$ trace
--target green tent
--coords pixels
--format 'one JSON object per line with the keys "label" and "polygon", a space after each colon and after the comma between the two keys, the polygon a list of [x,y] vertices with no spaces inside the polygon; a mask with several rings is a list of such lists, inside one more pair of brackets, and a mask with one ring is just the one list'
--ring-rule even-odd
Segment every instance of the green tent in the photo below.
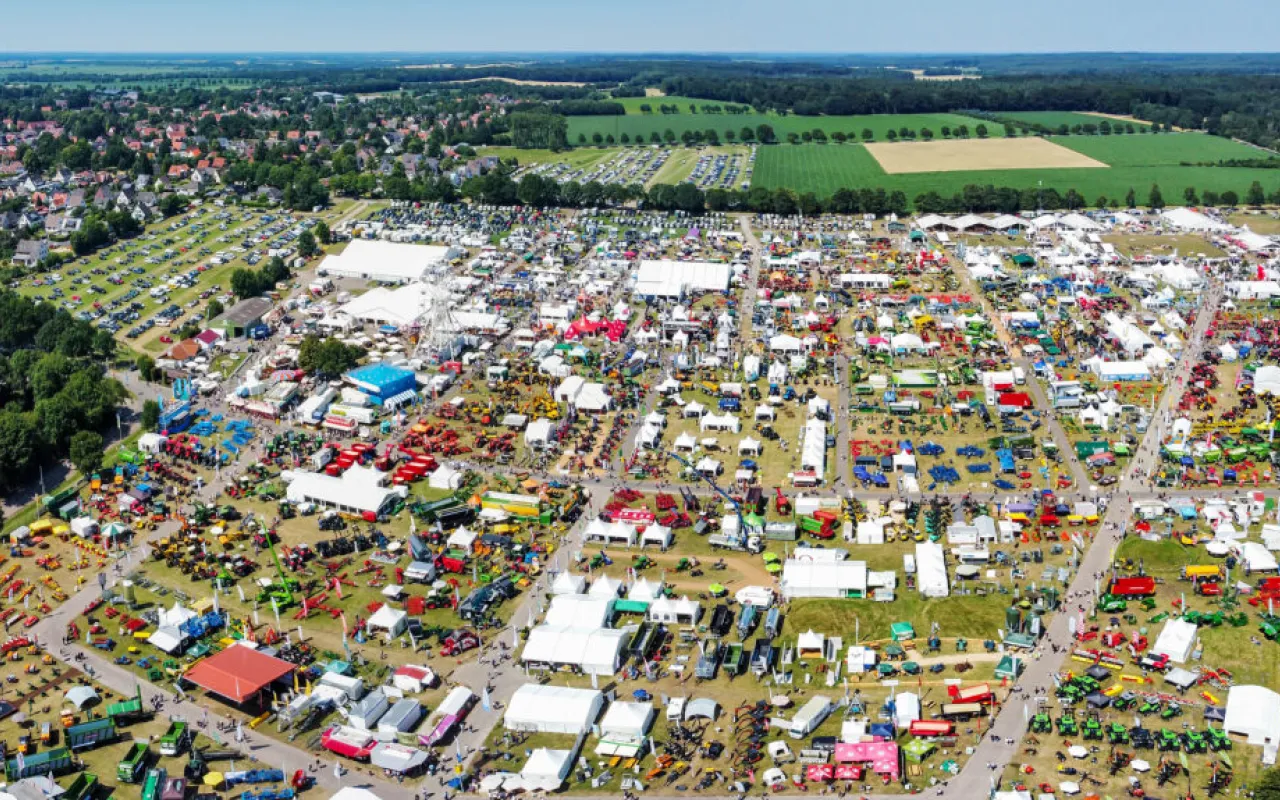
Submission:
{"label": "green tent", "polygon": [[914,629],[910,622],[897,622],[891,624],[891,634],[893,639],[898,642],[910,640],[915,638]]}
{"label": "green tent", "polygon": [[937,749],[936,745],[923,739],[915,738],[903,745],[902,750],[906,759],[914,763],[920,763]]}
{"label": "green tent", "polygon": [[1036,265],[1036,259],[1031,255],[1023,253],[1020,253],[1013,256],[1012,260],[1014,264],[1020,267],[1030,267]]}

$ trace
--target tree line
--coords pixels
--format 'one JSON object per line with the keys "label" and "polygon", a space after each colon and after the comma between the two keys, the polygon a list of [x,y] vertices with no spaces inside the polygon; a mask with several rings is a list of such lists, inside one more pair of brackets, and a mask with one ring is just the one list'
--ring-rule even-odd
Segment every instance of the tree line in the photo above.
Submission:
{"label": "tree line", "polygon": [[101,464],[103,441],[99,431],[114,423],[117,407],[127,396],[122,384],[106,375],[105,366],[116,352],[113,336],[48,304],[38,304],[9,290],[0,293],[0,489],[9,491],[32,480],[37,467],[70,457],[83,471],[91,471]]}

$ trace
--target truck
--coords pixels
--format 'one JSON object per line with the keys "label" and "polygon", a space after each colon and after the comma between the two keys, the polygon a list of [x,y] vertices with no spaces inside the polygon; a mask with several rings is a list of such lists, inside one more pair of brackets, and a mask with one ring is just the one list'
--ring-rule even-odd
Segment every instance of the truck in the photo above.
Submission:
{"label": "truck", "polygon": [[122,760],[117,766],[117,778],[120,782],[129,783],[135,783],[139,782],[145,769],[149,752],[148,745],[144,742],[135,742]]}
{"label": "truck", "polygon": [[173,721],[159,743],[159,751],[162,756],[175,756],[180,754],[186,745],[189,734],[187,724],[183,721]]}
{"label": "truck", "polygon": [[815,696],[799,709],[792,719],[788,733],[791,738],[800,739],[807,737],[824,722],[833,709],[833,704],[829,699],[823,696]]}
{"label": "truck", "polygon": [[757,608],[753,605],[744,605],[738,617],[737,628],[739,638],[745,640],[750,634],[756,623],[757,617]]}
{"label": "truck", "polygon": [[729,645],[722,664],[723,668],[727,675],[733,677],[741,674],[746,671],[747,660],[746,658],[747,654],[742,643],[733,643]]}
{"label": "truck", "polygon": [[1025,385],[1026,381],[1026,371],[1021,367],[1016,366],[1011,369],[1015,385]]}

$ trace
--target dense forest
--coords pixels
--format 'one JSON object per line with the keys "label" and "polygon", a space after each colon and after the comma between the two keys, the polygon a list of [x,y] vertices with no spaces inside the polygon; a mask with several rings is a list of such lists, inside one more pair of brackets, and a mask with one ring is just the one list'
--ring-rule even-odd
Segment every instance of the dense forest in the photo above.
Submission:
{"label": "dense forest", "polygon": [[[0,395],[0,490],[8,490],[32,480],[37,465],[49,464],[72,454],[74,438],[81,444],[96,437],[101,450],[99,431],[114,423],[117,406],[125,400],[125,390],[118,381],[107,376],[104,366],[115,352],[115,341],[108,332],[95,329],[90,323],[74,320],[68,313],[49,304],[37,304],[13,292],[0,292]],[[79,462],[91,464],[83,452],[74,454]]]}

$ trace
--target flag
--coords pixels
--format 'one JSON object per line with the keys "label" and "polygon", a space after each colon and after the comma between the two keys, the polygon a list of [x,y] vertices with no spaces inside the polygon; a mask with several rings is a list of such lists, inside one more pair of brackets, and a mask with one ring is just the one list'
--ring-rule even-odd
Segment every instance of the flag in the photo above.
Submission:
{"label": "flag", "polygon": [[458,764],[462,764],[464,757],[460,748],[460,743],[456,737],[455,740],[455,758]]}
{"label": "flag", "polygon": [[339,763],[335,760],[334,767],[334,774],[335,778],[340,780],[342,775],[341,767]]}
{"label": "flag", "polygon": [[481,697],[481,703],[484,711],[489,712],[492,710],[491,698],[488,687],[486,685]]}
{"label": "flag", "polygon": [[339,599],[343,598],[342,586],[342,582],[339,577],[335,577],[334,582],[334,588]]}
{"label": "flag", "polygon": [[16,755],[17,772],[20,777],[22,776],[25,769],[25,760],[22,753],[18,752]]}

